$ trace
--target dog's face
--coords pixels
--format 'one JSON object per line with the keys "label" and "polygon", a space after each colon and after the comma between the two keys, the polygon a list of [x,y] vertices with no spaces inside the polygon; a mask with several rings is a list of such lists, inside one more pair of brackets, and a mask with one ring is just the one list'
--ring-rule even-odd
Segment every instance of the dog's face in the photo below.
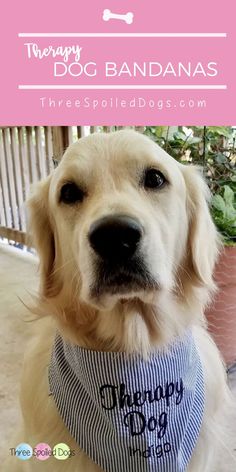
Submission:
{"label": "dog's face", "polygon": [[151,302],[158,293],[175,291],[178,284],[184,284],[183,280],[178,280],[188,271],[187,278],[192,278],[192,283],[210,284],[216,253],[216,233],[210,218],[206,201],[206,187],[197,171],[179,164],[164,151],[143,135],[130,131],[122,131],[109,134],[96,134],[82,139],[69,147],[57,169],[37,190],[30,203],[33,229],[36,236],[36,245],[40,253],[43,272],[45,293],[49,296],[55,295],[55,284],[59,290],[66,285],[76,283],[77,294],[83,302],[98,309],[111,309],[118,303],[133,299],[138,299],[145,303]]}
{"label": "dog's face", "polygon": [[75,264],[80,281],[82,299],[87,303],[92,303],[98,306],[105,306],[115,304],[117,300],[133,297],[147,298],[150,292],[164,288],[170,289],[174,283],[174,274],[183,256],[187,234],[186,188],[180,168],[177,163],[149,140],[136,133],[122,133],[92,136],[73,145],[69,148],[51,180],[49,194],[49,210],[52,215],[57,234],[63,264],[70,259]]}

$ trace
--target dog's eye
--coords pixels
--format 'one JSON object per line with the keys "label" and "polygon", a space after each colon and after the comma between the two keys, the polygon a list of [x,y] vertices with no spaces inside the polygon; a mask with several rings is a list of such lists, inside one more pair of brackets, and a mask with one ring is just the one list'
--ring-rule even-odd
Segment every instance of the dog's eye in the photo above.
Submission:
{"label": "dog's eye", "polygon": [[60,196],[60,202],[62,202],[66,204],[71,204],[75,203],[80,202],[82,201],[84,197],[84,193],[75,183],[71,182],[63,185],[61,189]]}
{"label": "dog's eye", "polygon": [[166,181],[166,180],[163,174],[159,171],[151,168],[146,170],[144,178],[144,187],[150,189],[154,189],[161,188],[165,185]]}

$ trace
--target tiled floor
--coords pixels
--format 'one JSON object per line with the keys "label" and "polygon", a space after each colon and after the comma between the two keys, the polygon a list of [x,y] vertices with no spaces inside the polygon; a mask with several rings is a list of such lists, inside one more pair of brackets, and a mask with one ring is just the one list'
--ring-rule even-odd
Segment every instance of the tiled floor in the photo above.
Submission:
{"label": "tiled floor", "polygon": [[[21,251],[5,247],[0,244],[0,336],[0,357],[1,361],[0,378],[0,457],[5,453],[7,441],[9,441],[19,417],[18,395],[20,374],[25,344],[29,335],[29,324],[25,321],[29,314],[27,310],[21,302],[20,299],[27,303],[29,299],[29,293],[36,290],[38,283],[37,266],[36,259],[31,255],[22,256]],[[236,365],[230,369],[229,376],[229,382],[236,399]],[[236,424],[235,426],[235,439],[236,437]]]}
{"label": "tiled floor", "polygon": [[11,436],[18,421],[19,417],[19,407],[18,402],[19,384],[24,351],[29,329],[29,323],[26,322],[28,311],[21,302],[20,299],[27,303],[29,296],[28,292],[32,291],[36,289],[38,280],[37,273],[37,265],[33,257],[27,256],[22,256],[20,251],[13,248],[6,249],[0,245],[0,361],[1,365],[0,374],[0,460],[5,450],[7,441]]}

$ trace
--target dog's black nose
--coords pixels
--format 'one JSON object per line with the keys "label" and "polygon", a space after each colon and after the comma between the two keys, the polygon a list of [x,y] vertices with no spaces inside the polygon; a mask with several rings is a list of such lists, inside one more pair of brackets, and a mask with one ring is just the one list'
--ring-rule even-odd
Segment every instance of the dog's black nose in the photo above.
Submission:
{"label": "dog's black nose", "polygon": [[135,219],[131,217],[123,215],[118,215],[114,216],[109,216],[101,218],[92,224],[89,233],[89,237],[90,245],[98,255],[109,262],[113,262],[122,260],[126,260],[134,254],[137,248],[142,235],[142,228],[139,222]]}

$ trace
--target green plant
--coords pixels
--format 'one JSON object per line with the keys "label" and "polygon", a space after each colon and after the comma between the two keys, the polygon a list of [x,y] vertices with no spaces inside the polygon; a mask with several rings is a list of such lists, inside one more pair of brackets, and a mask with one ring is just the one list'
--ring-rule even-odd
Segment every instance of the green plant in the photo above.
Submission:
{"label": "green plant", "polygon": [[211,210],[213,218],[217,227],[223,236],[225,245],[236,245],[236,210],[235,193],[228,185],[224,185],[222,195],[218,194],[214,195],[211,202],[212,206]]}
{"label": "green plant", "polygon": [[182,126],[176,127],[159,126],[157,127],[146,127],[144,132],[176,159],[182,162],[190,162],[203,167],[204,175],[208,183],[210,189],[213,195],[211,209],[213,218],[218,229],[221,233],[226,245],[236,245],[236,211],[235,207],[236,193],[236,150],[235,146],[236,136],[236,130],[232,127],[212,127],[198,126],[186,127]]}
{"label": "green plant", "polygon": [[191,127],[187,127],[181,126],[177,127],[160,126],[156,127],[145,127],[145,134],[152,138],[155,142],[165,149],[171,156],[178,160],[185,161],[199,161],[201,158],[201,150],[202,136],[197,136]]}

